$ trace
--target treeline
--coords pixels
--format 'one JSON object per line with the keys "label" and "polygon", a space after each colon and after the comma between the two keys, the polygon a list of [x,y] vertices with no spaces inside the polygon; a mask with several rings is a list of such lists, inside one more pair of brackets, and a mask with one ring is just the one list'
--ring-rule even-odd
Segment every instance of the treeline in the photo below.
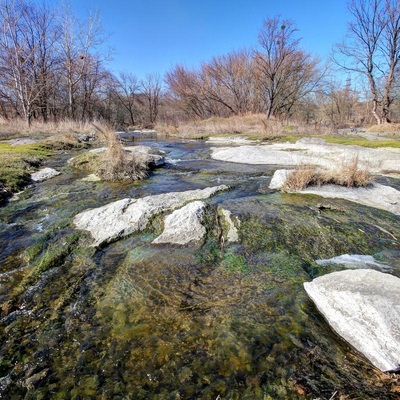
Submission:
{"label": "treeline", "polygon": [[110,55],[104,52],[106,40],[97,15],[93,15],[85,20],[79,20],[67,2],[56,8],[21,0],[0,0],[0,114],[4,119],[23,118],[28,125],[34,120],[55,121],[66,119],[85,121],[101,119],[119,126],[152,126],[158,121],[177,123],[184,120],[262,113],[268,118],[283,119],[300,119],[307,123],[333,124],[360,123],[375,120],[379,123],[400,118],[397,106],[400,50],[400,10],[398,0],[351,0],[349,8],[354,23],[350,26],[350,40],[338,46],[336,63],[354,77],[364,75],[365,91],[355,90],[350,79],[339,83],[330,75],[328,65],[303,49],[294,22],[271,17],[265,21],[258,36],[258,44],[254,48],[235,51],[215,57],[194,69],[178,65],[161,77],[153,73],[140,81],[133,72],[115,74],[106,66]]}
{"label": "treeline", "polygon": [[154,75],[149,75],[139,82],[133,74],[125,73],[115,76],[106,67],[109,55],[99,51],[100,47],[104,48],[105,38],[97,15],[93,15],[85,20],[79,20],[66,2],[55,10],[44,3],[38,4],[22,0],[2,0],[0,5],[0,112],[3,119],[23,118],[29,126],[32,120],[39,119],[45,122],[64,119],[81,120],[103,119],[115,123],[154,123],[157,117],[158,105],[161,95],[162,79]]}

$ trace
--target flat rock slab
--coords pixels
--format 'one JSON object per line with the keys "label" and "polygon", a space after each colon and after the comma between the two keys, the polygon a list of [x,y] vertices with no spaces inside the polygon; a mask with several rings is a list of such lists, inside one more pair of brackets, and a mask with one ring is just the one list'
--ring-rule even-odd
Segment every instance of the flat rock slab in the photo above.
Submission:
{"label": "flat rock slab", "polygon": [[367,357],[371,363],[382,371],[396,371],[400,369],[400,279],[394,276],[373,270],[347,270],[329,274],[319,277],[308,283],[304,283],[304,287],[309,296],[334,330],[351,345]]}
{"label": "flat rock slab", "polygon": [[37,182],[45,181],[46,180],[54,177],[60,175],[60,172],[52,168],[45,168],[43,169],[31,174],[31,177],[32,181]]}
{"label": "flat rock slab", "polygon": [[93,246],[100,246],[107,243],[110,243],[135,232],[143,230],[146,228],[151,218],[160,213],[174,210],[183,206],[190,201],[205,199],[210,197],[219,192],[229,190],[229,186],[224,185],[182,192],[173,192],[136,199],[126,198],[95,209],[88,210],[76,215],[73,221],[74,225],[79,229],[85,230],[89,231],[94,239]]}
{"label": "flat rock slab", "polygon": [[[391,187],[375,183],[363,188],[346,187],[337,185],[332,185],[312,186],[295,193],[308,194],[313,194],[328,198],[336,198],[350,201],[372,207],[388,211],[396,215],[400,215],[400,191],[399,191]],[[288,176],[293,170],[282,170],[280,169],[275,171],[270,183],[269,188],[278,190],[281,189]]]}
{"label": "flat rock slab", "polygon": [[206,234],[206,230],[202,223],[202,221],[205,209],[205,203],[201,201],[196,201],[190,203],[183,207],[175,211],[171,214],[165,217],[164,224],[164,230],[161,235],[156,238],[153,242],[155,244],[167,244],[186,245],[192,242],[198,242],[202,240]]}
{"label": "flat rock slab", "polygon": [[347,200],[368,206],[388,211],[396,215],[400,215],[400,191],[397,190],[391,187],[375,183],[365,188],[351,188],[335,185],[324,185],[320,187],[310,187],[301,191],[300,193],[321,195],[320,196],[328,198],[338,198]]}
{"label": "flat rock slab", "polygon": [[357,158],[360,167],[365,168],[376,174],[393,175],[397,176],[400,172],[400,148],[377,148],[379,149],[348,145],[326,144],[315,139],[310,139],[304,138],[294,143],[284,143],[253,145],[248,145],[232,147],[218,147],[212,148],[212,158],[218,160],[238,163],[268,165],[276,165],[293,166],[301,164],[311,164],[329,168],[335,168],[342,163]]}

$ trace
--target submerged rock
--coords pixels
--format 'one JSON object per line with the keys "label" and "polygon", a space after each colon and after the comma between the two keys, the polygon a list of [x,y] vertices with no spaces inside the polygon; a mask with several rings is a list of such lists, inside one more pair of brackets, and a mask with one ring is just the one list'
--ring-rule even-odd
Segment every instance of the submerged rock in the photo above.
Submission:
{"label": "submerged rock", "polygon": [[201,201],[196,201],[190,203],[183,207],[166,216],[164,221],[165,225],[164,230],[161,235],[156,238],[153,242],[155,244],[162,244],[167,243],[181,245],[185,245],[192,242],[201,241],[204,237],[206,233],[206,230],[202,223],[205,207],[205,203]]}
{"label": "submerged rock", "polygon": [[95,209],[85,211],[75,216],[73,223],[79,229],[85,230],[89,231],[95,240],[93,245],[98,246],[115,241],[134,232],[144,230],[147,226],[151,218],[165,211],[171,211],[181,207],[190,201],[209,198],[219,192],[228,190],[230,188],[224,184],[219,186],[181,192],[173,192],[136,199],[126,198]]}
{"label": "submerged rock", "polygon": [[311,282],[304,283],[304,287],[309,296],[334,330],[351,345],[367,357],[373,365],[383,371],[396,371],[400,369],[400,279],[394,276],[373,270],[350,270],[335,272],[315,279]]}
{"label": "submerged rock", "polygon": [[[220,208],[224,222],[226,225],[226,237],[224,236],[227,242],[233,243],[239,241],[239,236],[238,231],[232,219],[232,215],[231,211],[228,210],[223,208]],[[240,222],[237,217],[236,219],[239,223]]]}
{"label": "submerged rock", "polygon": [[391,271],[392,269],[391,267],[385,264],[379,263],[372,256],[368,255],[358,255],[356,254],[352,255],[345,254],[329,259],[316,260],[316,263],[322,266],[326,266],[328,265],[335,264],[342,265],[348,268],[369,268],[371,267],[378,268],[384,271]]}
{"label": "submerged rock", "polygon": [[41,182],[47,180],[56,176],[60,175],[61,173],[52,168],[45,168],[43,169],[31,174],[31,177],[32,181],[37,182]]}

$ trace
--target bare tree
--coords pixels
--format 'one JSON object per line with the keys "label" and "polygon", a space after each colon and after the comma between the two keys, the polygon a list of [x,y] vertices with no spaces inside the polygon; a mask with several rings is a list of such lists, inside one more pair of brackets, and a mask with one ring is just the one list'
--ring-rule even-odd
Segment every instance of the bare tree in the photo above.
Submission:
{"label": "bare tree", "polygon": [[35,103],[39,103],[45,120],[47,115],[44,109],[47,97],[46,92],[51,71],[50,65],[53,61],[51,53],[54,45],[54,33],[51,26],[50,15],[45,7],[34,6],[21,0],[5,0],[0,3],[0,27],[1,31],[0,42],[0,76],[3,86],[3,92],[8,89],[14,91],[22,110],[24,117],[29,127],[35,108]]}
{"label": "bare tree", "polygon": [[353,19],[349,26],[347,35],[343,42],[336,46],[334,59],[336,63],[346,70],[356,72],[367,79],[373,105],[372,113],[377,123],[390,122],[389,111],[394,99],[395,72],[400,61],[400,0],[352,0],[347,6]]}
{"label": "bare tree", "polygon": [[60,31],[59,50],[62,67],[60,71],[66,83],[67,98],[68,106],[68,113],[70,118],[76,118],[76,102],[75,95],[84,76],[92,60],[91,54],[104,40],[98,14],[93,15],[86,21],[78,21],[69,4],[64,2],[59,18],[59,27]]}
{"label": "bare tree", "polygon": [[115,78],[116,82],[115,90],[114,91],[119,103],[125,108],[129,115],[131,125],[134,126],[136,121],[136,117],[139,112],[137,105],[137,96],[140,86],[137,77],[132,73],[125,72],[121,72],[118,78]]}
{"label": "bare tree", "polygon": [[300,39],[296,37],[297,30],[291,20],[281,20],[278,18],[270,18],[265,21],[259,35],[259,40],[262,50],[255,52],[255,61],[257,68],[257,75],[264,98],[267,118],[273,116],[277,117],[290,114],[292,108],[298,101],[316,89],[321,78],[322,74],[319,68],[319,61],[299,48]]}
{"label": "bare tree", "polygon": [[158,115],[160,102],[162,93],[162,80],[160,76],[156,74],[147,74],[145,79],[141,81],[141,89],[147,105],[147,118],[149,123],[151,124],[155,123]]}

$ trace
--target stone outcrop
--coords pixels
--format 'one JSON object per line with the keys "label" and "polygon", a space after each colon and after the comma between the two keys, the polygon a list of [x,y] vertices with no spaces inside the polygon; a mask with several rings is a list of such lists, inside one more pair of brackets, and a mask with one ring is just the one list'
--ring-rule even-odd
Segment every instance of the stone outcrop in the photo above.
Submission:
{"label": "stone outcrop", "polygon": [[[313,194],[328,198],[336,198],[350,201],[372,207],[388,211],[396,215],[400,215],[400,192],[392,187],[375,183],[365,187],[358,187],[358,188],[333,185],[311,186],[296,193],[309,194]],[[276,170],[272,178],[269,188],[279,190],[285,182],[287,176],[292,170]]]}
{"label": "stone outcrop", "polygon": [[188,204],[165,217],[164,224],[164,230],[161,235],[156,238],[153,242],[155,244],[167,244],[186,245],[192,242],[197,242],[202,241],[206,234],[206,230],[202,223],[202,221],[205,209],[205,203],[201,201],[196,201]]}
{"label": "stone outcrop", "polygon": [[396,215],[400,215],[400,191],[388,186],[375,183],[363,188],[351,188],[334,185],[324,185],[320,187],[310,187],[301,191],[301,193],[319,195],[328,198],[338,198],[347,200],[368,206],[388,211]]}
{"label": "stone outcrop", "polygon": [[206,199],[214,195],[219,192],[228,190],[230,188],[224,184],[219,186],[182,192],[173,192],[136,199],[126,198],[95,209],[88,210],[76,215],[73,221],[75,226],[79,229],[86,230],[90,232],[94,239],[93,246],[98,246],[115,241],[123,237],[146,228],[151,218],[163,212],[172,211],[181,207],[190,201]]}
{"label": "stone outcrop", "polygon": [[336,272],[319,277],[308,283],[304,283],[304,288],[319,310],[333,329],[352,346],[367,357],[373,365],[383,371],[395,371],[400,369],[400,279],[394,276],[373,270],[363,269]]}
{"label": "stone outcrop", "polygon": [[31,177],[32,181],[37,182],[41,182],[47,180],[56,176],[60,175],[60,172],[59,172],[52,168],[45,168],[31,174]]}
{"label": "stone outcrop", "polygon": [[217,160],[248,164],[271,165],[294,166],[302,164],[310,164],[330,168],[337,168],[338,164],[357,158],[360,167],[368,169],[371,173],[398,176],[400,173],[400,148],[370,148],[358,146],[329,144],[324,143],[316,138],[312,139],[304,138],[295,143],[282,143],[255,145],[247,145],[232,147],[218,147],[212,148],[212,158]]}

